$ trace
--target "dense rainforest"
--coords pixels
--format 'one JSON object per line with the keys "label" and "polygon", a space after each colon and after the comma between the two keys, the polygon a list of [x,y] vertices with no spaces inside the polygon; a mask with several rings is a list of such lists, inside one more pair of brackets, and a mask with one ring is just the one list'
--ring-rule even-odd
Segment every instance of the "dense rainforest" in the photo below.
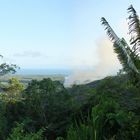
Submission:
{"label": "dense rainforest", "polygon": [[[118,58],[124,68],[115,76],[109,76],[103,79],[86,84],[80,85],[74,85],[69,88],[65,88],[61,82],[57,81],[53,81],[50,79],[44,79],[40,81],[34,80],[25,87],[15,78],[10,79],[7,85],[0,84],[0,139],[3,140],[140,140],[140,60],[139,56],[140,48],[140,24],[138,16],[132,5],[127,9],[130,15],[128,24],[131,37],[130,44],[130,48],[127,44],[124,39],[117,38],[114,32],[104,17],[101,19],[102,23],[105,27],[110,38],[113,43],[114,51],[118,54]],[[0,71],[1,76],[10,72],[15,72],[16,65],[9,65],[4,63],[0,65],[1,73]]]}

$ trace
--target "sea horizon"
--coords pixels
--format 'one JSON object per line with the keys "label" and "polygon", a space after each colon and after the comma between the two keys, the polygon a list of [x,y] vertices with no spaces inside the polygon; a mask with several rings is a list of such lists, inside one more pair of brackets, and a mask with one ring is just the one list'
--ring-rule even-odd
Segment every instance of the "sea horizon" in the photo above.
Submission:
{"label": "sea horizon", "polygon": [[22,69],[16,70],[18,71],[14,74],[19,75],[65,75],[66,76],[71,74],[72,72],[72,70],[70,69],[59,69],[55,68],[57,69]]}

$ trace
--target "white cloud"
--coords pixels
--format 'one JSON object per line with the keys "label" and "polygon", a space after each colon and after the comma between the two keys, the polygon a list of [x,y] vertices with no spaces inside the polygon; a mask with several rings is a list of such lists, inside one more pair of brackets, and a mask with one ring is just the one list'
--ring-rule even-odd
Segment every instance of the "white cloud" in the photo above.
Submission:
{"label": "white cloud", "polygon": [[13,54],[13,57],[39,57],[46,56],[40,52],[36,51],[28,50],[26,51]]}

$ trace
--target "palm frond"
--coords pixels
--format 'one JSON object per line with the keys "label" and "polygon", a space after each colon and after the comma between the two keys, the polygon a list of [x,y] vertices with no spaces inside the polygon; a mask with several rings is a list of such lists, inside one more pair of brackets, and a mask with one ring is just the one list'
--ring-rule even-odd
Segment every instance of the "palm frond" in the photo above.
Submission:
{"label": "palm frond", "polygon": [[128,18],[129,21],[128,22],[129,34],[131,35],[130,44],[133,45],[133,48],[132,48],[135,52],[136,53],[140,52],[140,23],[139,16],[138,16],[136,11],[131,4],[130,7],[126,10],[128,10],[128,14],[129,12],[130,14]]}
{"label": "palm frond", "polygon": [[105,26],[105,30],[107,31],[107,35],[108,35],[110,39],[113,43],[117,41],[118,39],[118,38],[113,30],[107,21],[103,16],[101,19],[101,24]]}
{"label": "palm frond", "polygon": [[119,44],[115,43],[113,45],[114,51],[117,55],[118,58],[120,62],[123,67],[123,69],[125,72],[129,72],[130,70],[130,68],[128,64],[128,57],[127,56],[121,47],[117,45]]}
{"label": "palm frond", "polygon": [[134,79],[131,81],[135,81],[132,83],[139,83],[140,79],[140,58],[139,54],[140,50],[140,23],[139,18],[135,10],[132,5],[128,8],[128,12],[130,13],[128,27],[129,25],[129,34],[131,35],[130,44],[134,46],[131,49],[125,40],[124,38],[120,39],[115,33],[109,24],[104,17],[101,18],[101,22],[105,27],[106,32],[107,30],[107,34],[113,43],[113,45],[115,53],[117,53],[118,57],[119,60],[123,67],[123,69],[126,73],[130,75],[130,79]]}
{"label": "palm frond", "polygon": [[130,48],[124,39],[120,39],[115,33],[109,24],[103,16],[101,19],[102,26],[103,25],[105,26],[105,30],[107,30],[107,34],[113,43],[114,48],[116,48],[115,52],[118,54],[118,57],[125,71],[132,70],[137,73],[139,73],[139,72],[136,67],[133,61],[130,56],[131,54],[132,53]]}
{"label": "palm frond", "polygon": [[[133,83],[133,84],[137,85],[138,82],[139,84],[140,79],[140,75],[138,70],[140,67],[140,61],[135,58],[134,57],[133,52],[127,48],[125,49],[130,53],[129,56],[131,57],[128,57],[121,47],[119,47],[117,43],[115,43],[113,44],[115,53],[116,53],[119,60],[123,68],[122,70],[126,72],[128,75],[130,79]],[[131,61],[128,59],[131,58]],[[138,67],[135,67],[136,66]]]}

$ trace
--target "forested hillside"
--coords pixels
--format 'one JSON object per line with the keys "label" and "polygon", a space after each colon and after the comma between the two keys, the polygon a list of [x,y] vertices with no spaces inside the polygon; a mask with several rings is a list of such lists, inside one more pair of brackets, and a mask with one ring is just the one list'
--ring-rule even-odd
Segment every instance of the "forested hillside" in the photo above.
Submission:
{"label": "forested hillside", "polygon": [[[52,81],[49,77],[40,81],[36,80],[32,80],[26,87],[15,78],[10,78],[7,85],[0,84],[1,93],[0,94],[0,139],[3,140],[140,140],[140,58],[139,54],[140,50],[140,23],[139,18],[133,6],[128,7],[129,16],[129,20],[128,24],[129,28],[129,33],[131,38],[129,47],[124,39],[119,39],[105,18],[102,18],[101,21],[105,28],[109,37],[113,43],[113,47],[118,56],[123,68],[116,76],[109,76],[103,79],[91,82],[91,83],[80,85],[74,85],[67,89],[60,81]],[[4,75],[10,72],[14,72],[17,67],[16,65],[9,65],[5,63],[0,65],[1,70],[0,75]]]}

